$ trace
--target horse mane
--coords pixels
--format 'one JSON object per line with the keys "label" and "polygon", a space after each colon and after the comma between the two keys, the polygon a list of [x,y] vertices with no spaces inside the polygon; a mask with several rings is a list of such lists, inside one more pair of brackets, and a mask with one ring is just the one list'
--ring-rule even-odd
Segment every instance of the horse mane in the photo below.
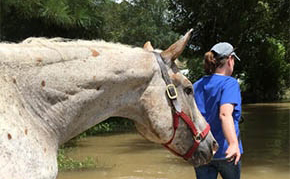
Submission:
{"label": "horse mane", "polygon": [[149,53],[142,48],[132,46],[119,43],[107,42],[103,40],[93,40],[73,39],[59,38],[31,37],[26,39],[19,43],[9,42],[0,42],[0,56],[2,57],[0,61],[11,66],[11,64],[18,64],[15,66],[32,66],[30,65],[37,66],[44,65],[67,61],[76,60],[84,60],[94,58],[98,56],[98,59],[102,59],[106,60],[108,56],[112,57],[117,58],[121,56],[124,58],[128,58],[131,54],[135,56],[134,58],[140,57],[147,53]]}
{"label": "horse mane", "polygon": [[[0,42],[0,47],[8,45],[8,46],[27,47],[44,47],[52,49],[58,51],[58,47],[69,47],[71,48],[76,47],[95,48],[114,49],[120,51],[129,51],[133,50],[142,51],[144,52],[144,49],[139,47],[134,47],[130,45],[127,45],[119,43],[107,42],[103,40],[89,40],[77,39],[73,39],[58,37],[53,38],[39,37],[30,37],[26,39],[25,39],[19,43],[7,42]],[[177,59],[175,62],[178,68],[184,68],[184,62],[181,62]],[[162,50],[158,49],[157,49],[153,50],[161,54]],[[59,50],[59,54],[63,54],[60,52]]]}
{"label": "horse mane", "polygon": [[132,46],[119,43],[107,42],[103,40],[91,40],[75,39],[71,39],[59,37],[52,38],[38,37],[29,37],[21,42],[20,45],[29,45],[55,47],[55,46],[66,47],[78,46],[89,47],[93,46],[97,47],[110,48],[122,49],[123,50],[135,48],[140,48],[138,47],[134,47]]}

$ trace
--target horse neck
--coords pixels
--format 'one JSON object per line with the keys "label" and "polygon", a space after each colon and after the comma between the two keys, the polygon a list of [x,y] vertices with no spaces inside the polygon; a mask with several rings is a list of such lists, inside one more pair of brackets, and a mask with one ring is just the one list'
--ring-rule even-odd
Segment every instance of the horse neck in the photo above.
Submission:
{"label": "horse neck", "polygon": [[[46,130],[56,136],[59,144],[63,143],[73,137],[100,122],[112,116],[131,117],[138,116],[138,99],[149,83],[156,69],[157,64],[153,57],[153,54],[146,52],[141,49],[125,47],[118,45],[102,43],[91,43],[87,45],[83,42],[82,44],[66,45],[55,43],[57,44],[39,47],[28,44],[31,48],[27,52],[27,46],[16,46],[18,53],[14,57],[8,64],[13,81],[21,94],[23,98],[23,103],[33,116],[33,119],[40,120]],[[2,55],[6,56],[14,50],[10,48],[7,53]]]}

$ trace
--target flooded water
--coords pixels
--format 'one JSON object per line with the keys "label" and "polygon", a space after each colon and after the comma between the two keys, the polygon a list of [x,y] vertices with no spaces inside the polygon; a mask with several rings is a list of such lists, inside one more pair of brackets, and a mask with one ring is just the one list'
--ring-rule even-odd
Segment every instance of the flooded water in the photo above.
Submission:
{"label": "flooded water", "polygon": [[[147,141],[139,135],[135,133],[122,133],[124,134],[103,135],[95,137],[90,137],[78,142],[78,147],[73,149],[69,154],[70,157],[77,159],[83,159],[88,156],[92,157],[97,163],[99,168],[93,170],[83,171],[78,171],[60,172],[57,179],[181,179],[194,179],[195,175],[194,168],[181,159],[175,156],[161,146]],[[263,104],[252,104],[243,106],[243,114],[245,121],[241,124],[242,138],[245,152],[242,158],[242,179],[290,179],[289,131],[290,109],[290,103],[267,103]]]}

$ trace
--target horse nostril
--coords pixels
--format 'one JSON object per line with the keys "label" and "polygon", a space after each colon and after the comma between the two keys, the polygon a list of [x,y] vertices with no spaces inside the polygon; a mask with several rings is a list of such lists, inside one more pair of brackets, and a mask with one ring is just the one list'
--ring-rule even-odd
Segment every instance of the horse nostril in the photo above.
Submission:
{"label": "horse nostril", "polygon": [[216,153],[219,147],[218,143],[214,140],[212,144],[213,155]]}

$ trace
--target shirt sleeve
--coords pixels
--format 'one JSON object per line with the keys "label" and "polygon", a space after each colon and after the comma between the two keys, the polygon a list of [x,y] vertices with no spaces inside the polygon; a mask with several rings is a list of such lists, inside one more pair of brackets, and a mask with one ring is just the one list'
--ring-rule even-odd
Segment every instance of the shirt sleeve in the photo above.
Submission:
{"label": "shirt sleeve", "polygon": [[238,83],[236,79],[232,78],[228,78],[230,79],[226,81],[223,87],[220,104],[221,105],[229,103],[230,104],[234,104],[235,106],[240,104],[241,103],[241,99],[240,88]]}

